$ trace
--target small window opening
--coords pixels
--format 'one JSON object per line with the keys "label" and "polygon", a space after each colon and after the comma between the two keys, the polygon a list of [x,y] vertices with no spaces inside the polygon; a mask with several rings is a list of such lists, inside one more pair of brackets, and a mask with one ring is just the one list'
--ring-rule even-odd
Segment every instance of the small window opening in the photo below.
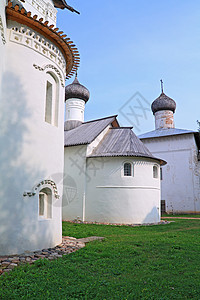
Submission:
{"label": "small window opening", "polygon": [[51,124],[52,122],[52,84],[48,81],[47,80],[46,93],[46,104],[45,117],[45,121]]}
{"label": "small window opening", "polygon": [[132,167],[131,163],[125,163],[124,166],[124,176],[132,176]]}
{"label": "small window opening", "polygon": [[54,78],[50,73],[47,73],[46,91],[46,95],[45,112],[45,122],[46,122],[55,126],[58,126],[58,117],[59,105],[59,101],[58,86],[57,82]]}
{"label": "small window opening", "polygon": [[153,178],[158,178],[158,167],[157,166],[153,166]]}
{"label": "small window opening", "polygon": [[51,189],[47,188],[43,188],[39,193],[39,217],[42,219],[47,219],[52,218],[52,193]]}

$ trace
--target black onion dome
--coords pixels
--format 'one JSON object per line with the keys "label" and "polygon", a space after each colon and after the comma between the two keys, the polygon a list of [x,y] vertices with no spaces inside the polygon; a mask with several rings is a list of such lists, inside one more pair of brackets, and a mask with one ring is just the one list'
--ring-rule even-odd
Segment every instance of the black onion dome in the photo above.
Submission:
{"label": "black onion dome", "polygon": [[176,107],[176,102],[172,99],[170,98],[162,92],[160,96],[152,102],[151,108],[154,115],[157,111],[166,110],[171,110],[174,114]]}
{"label": "black onion dome", "polygon": [[77,98],[85,101],[86,103],[89,100],[90,94],[89,90],[84,86],[80,84],[76,76],[75,79],[72,84],[69,85],[65,87],[65,100],[67,100],[71,98]]}

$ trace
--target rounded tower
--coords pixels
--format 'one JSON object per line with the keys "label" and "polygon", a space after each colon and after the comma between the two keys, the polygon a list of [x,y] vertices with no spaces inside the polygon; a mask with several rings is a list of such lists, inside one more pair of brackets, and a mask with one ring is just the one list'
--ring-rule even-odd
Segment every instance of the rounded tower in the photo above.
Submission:
{"label": "rounded tower", "polygon": [[1,200],[0,219],[0,255],[16,254],[40,249],[53,247],[62,241],[62,205],[64,150],[64,134],[63,130],[64,116],[64,105],[65,79],[71,77],[75,72],[79,63],[79,54],[73,42],[54,26],[56,19],[56,7],[62,4],[64,0],[28,0],[24,1],[16,0],[1,1],[0,6],[0,54],[2,58],[0,62],[0,77],[1,81],[0,96],[0,196]]}
{"label": "rounded tower", "polygon": [[72,84],[66,86],[65,91],[66,111],[66,115],[65,130],[69,130],[74,128],[78,126],[84,122],[84,115],[85,105],[88,100],[89,100],[90,94],[89,90],[86,87],[79,83],[76,73],[76,76]]}
{"label": "rounded tower", "polygon": [[163,91],[163,87],[162,86],[162,91],[159,97],[154,100],[151,106],[152,111],[155,117],[155,129],[168,129],[173,128],[175,127],[174,120],[174,115],[176,107],[176,102],[171,98],[166,95]]}

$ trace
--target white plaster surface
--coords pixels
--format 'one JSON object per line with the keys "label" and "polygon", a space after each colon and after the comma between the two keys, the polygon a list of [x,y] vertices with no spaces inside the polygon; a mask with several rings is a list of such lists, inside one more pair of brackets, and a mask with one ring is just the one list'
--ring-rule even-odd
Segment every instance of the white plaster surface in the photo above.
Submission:
{"label": "white plaster surface", "polygon": [[6,0],[1,0],[0,3],[0,55],[1,53],[0,62],[0,92],[1,94],[2,84],[2,75],[4,71],[5,67],[5,62],[6,44],[6,25],[5,10]]}
{"label": "white plaster surface", "polygon": [[154,156],[158,157],[167,161],[167,165],[163,167],[163,179],[161,182],[161,199],[166,201],[166,209],[168,213],[200,213],[200,163],[197,159],[197,148],[194,136],[191,132],[190,134],[185,134],[165,137],[146,139],[141,139],[143,143],[147,146]]}
{"label": "white plaster surface", "polygon": [[[2,76],[2,85],[3,89],[0,95],[0,148],[1,146],[0,156],[0,255],[7,254],[21,253],[27,250],[35,250],[43,248],[52,247],[61,242],[62,235],[61,222],[61,204],[63,185],[62,186],[64,157],[64,135],[63,131],[64,117],[64,88],[53,69],[47,69],[43,71],[34,68],[33,64],[44,66],[50,63],[53,64],[51,60],[30,48],[9,40],[9,28],[17,24],[12,22],[8,22],[6,50],[6,59]],[[31,191],[34,186],[45,179],[51,179],[56,183],[60,199],[53,198],[52,219],[44,220],[39,220],[38,213],[38,192],[33,197],[23,196],[24,191]],[[53,73],[57,81],[59,92],[59,109],[58,126],[54,126],[45,122],[46,77],[44,73],[49,71]],[[55,68],[59,68],[55,64]]]}
{"label": "white plaster surface", "polygon": [[66,101],[66,121],[69,121],[74,120],[84,122],[84,115],[85,105],[85,101],[77,98],[71,98]]}
{"label": "white plaster surface", "polygon": [[[157,179],[153,178],[153,165],[160,167],[157,163],[151,160],[130,157],[130,158],[119,157],[101,158],[87,158],[86,164],[86,146],[77,146],[75,147],[65,147],[65,172],[69,181],[69,176],[73,178],[74,183],[72,185],[76,187],[77,192],[76,197],[70,201],[66,198],[67,192],[64,189],[63,206],[63,220],[73,220],[79,217],[84,221],[134,224],[149,223],[160,222],[160,178]],[[123,163],[128,161],[134,164],[134,177],[124,177],[122,174]],[[64,187],[68,188],[69,184],[64,183]],[[78,166],[74,163],[75,160]]]}
{"label": "white plaster surface", "polygon": [[63,220],[73,220],[78,217],[83,221],[85,212],[83,211],[84,207],[84,202],[86,183],[88,179],[86,168],[86,157],[87,145],[81,145],[83,146],[65,147],[64,154],[64,177],[63,188],[64,186],[63,193]]}
{"label": "white plaster surface", "polygon": [[[115,158],[107,158],[103,158],[102,167],[100,167],[99,159],[91,158],[87,160],[88,169],[88,175],[90,176],[90,180],[87,184],[86,191],[86,220],[91,221],[115,223],[136,224],[160,222],[160,179],[153,178],[153,165],[158,163],[143,159],[130,157],[130,158],[119,157]],[[128,161],[134,165],[134,177],[126,177],[122,176],[123,163]],[[99,167],[95,174],[93,169],[89,167],[91,160],[94,165]]]}

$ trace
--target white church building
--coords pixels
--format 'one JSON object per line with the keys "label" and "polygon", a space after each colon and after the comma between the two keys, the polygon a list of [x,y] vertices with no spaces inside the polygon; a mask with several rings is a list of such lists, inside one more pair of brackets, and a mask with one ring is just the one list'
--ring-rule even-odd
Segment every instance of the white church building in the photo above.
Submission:
{"label": "white church building", "polygon": [[125,128],[119,126],[116,116],[113,116],[88,122],[84,122],[84,114],[85,104],[89,98],[89,91],[75,78],[74,82],[66,87],[65,91],[66,109],[66,117],[64,137],[65,141],[64,162],[64,175],[63,214],[63,220],[71,220],[78,219],[89,222],[114,223],[134,224],[157,223],[160,221],[160,165],[164,165],[165,161],[154,157],[129,127]]}
{"label": "white church building", "polygon": [[62,213],[61,208],[62,204],[64,151],[64,105],[65,79],[70,77],[76,71],[79,61],[79,55],[76,47],[64,33],[56,28],[56,7],[66,8],[65,0],[15,0],[11,1],[1,0],[0,5],[0,125],[0,255],[21,253],[27,250],[41,249],[54,246],[62,242]]}
{"label": "white church building", "polygon": [[[64,220],[72,220],[78,218],[84,221],[135,224],[160,222],[160,166],[166,162],[154,156],[135,135],[131,128],[121,128],[115,116],[88,122],[84,122],[84,112],[85,104],[89,98],[89,91],[79,83],[77,77],[73,83],[65,88],[65,79],[71,77],[76,71],[79,64],[79,54],[76,47],[65,34],[56,27],[56,8],[75,10],[66,4],[65,0],[0,0],[0,151],[0,255],[16,254],[46,248],[54,247],[62,242],[62,212]],[[66,123],[64,119],[65,100],[66,102]]]}
{"label": "white church building", "polygon": [[163,212],[172,213],[200,213],[200,136],[199,132],[176,128],[174,121],[174,115],[176,108],[176,102],[163,93],[163,90],[161,94],[157,99],[153,101],[151,108],[155,118],[155,130],[143,134],[139,136],[142,142],[146,145],[153,155],[158,156],[167,161],[167,165],[161,169],[161,204]]}

